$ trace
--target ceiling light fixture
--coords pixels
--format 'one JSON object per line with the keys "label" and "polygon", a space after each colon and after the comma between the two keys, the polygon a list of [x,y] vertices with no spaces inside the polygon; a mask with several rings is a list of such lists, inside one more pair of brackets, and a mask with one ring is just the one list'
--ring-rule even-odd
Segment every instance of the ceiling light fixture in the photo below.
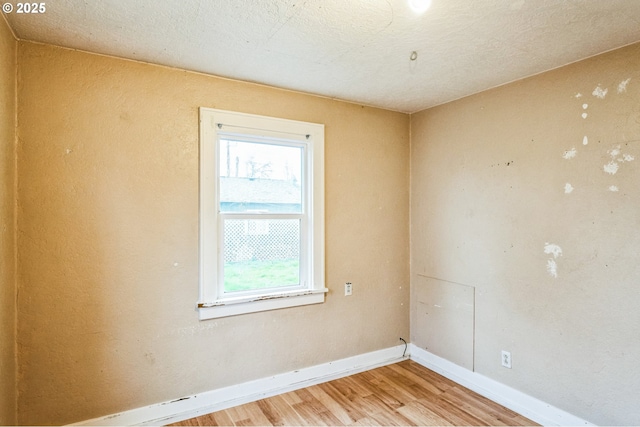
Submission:
{"label": "ceiling light fixture", "polygon": [[416,13],[420,14],[426,12],[426,10],[428,10],[431,5],[431,0],[408,0],[409,7]]}

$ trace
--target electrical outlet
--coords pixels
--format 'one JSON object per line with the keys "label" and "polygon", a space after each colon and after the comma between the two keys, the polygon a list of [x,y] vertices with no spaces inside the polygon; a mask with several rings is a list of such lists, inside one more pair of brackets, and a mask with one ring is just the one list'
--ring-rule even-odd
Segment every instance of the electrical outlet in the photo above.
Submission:
{"label": "electrical outlet", "polygon": [[346,282],[345,285],[345,296],[349,296],[352,295],[352,283],[350,282]]}
{"label": "electrical outlet", "polygon": [[512,365],[511,353],[503,350],[501,353],[502,355],[502,366],[507,368],[511,369]]}

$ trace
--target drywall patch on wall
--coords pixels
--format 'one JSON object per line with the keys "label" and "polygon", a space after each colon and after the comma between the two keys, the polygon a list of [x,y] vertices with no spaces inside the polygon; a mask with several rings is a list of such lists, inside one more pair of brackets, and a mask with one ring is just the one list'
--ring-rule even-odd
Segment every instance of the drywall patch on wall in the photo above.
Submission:
{"label": "drywall patch on wall", "polygon": [[604,172],[609,173],[607,174],[613,175],[617,173],[619,169],[619,167],[618,163],[614,161],[611,161],[606,164],[605,164],[603,168]]}
{"label": "drywall patch on wall", "polygon": [[627,79],[619,83],[617,90],[617,92],[618,94],[623,93],[627,91],[627,87],[631,79],[632,78],[627,78]]}
{"label": "drywall patch on wall", "polygon": [[592,93],[592,95],[600,99],[604,99],[606,96],[608,92],[608,88],[604,88],[604,90],[599,84],[594,90]]}
{"label": "drywall patch on wall", "polygon": [[562,248],[558,245],[553,243],[545,243],[544,249],[544,253],[553,256],[553,258],[548,258],[546,267],[547,271],[552,277],[557,278],[558,276],[556,259],[563,254]]}
{"label": "drywall patch on wall", "polygon": [[553,259],[549,259],[547,262],[547,271],[552,277],[556,278],[558,277],[557,270],[557,264],[555,260]]}
{"label": "drywall patch on wall", "polygon": [[569,193],[573,192],[574,188],[570,183],[566,183],[564,189],[565,194],[571,194]]}
{"label": "drywall patch on wall", "polygon": [[568,160],[576,157],[577,153],[577,151],[575,147],[574,147],[569,150],[566,150],[563,154],[563,158]]}
{"label": "drywall patch on wall", "polygon": [[608,154],[614,159],[620,155],[621,153],[620,145],[617,146],[607,151]]}
{"label": "drywall patch on wall", "polygon": [[415,295],[416,301],[412,321],[412,342],[416,345],[470,370],[474,370],[474,345],[475,287],[417,274],[415,278]]}
{"label": "drywall patch on wall", "polygon": [[585,110],[582,114],[582,118],[585,119],[587,118],[588,114],[586,111],[588,107],[588,105],[589,104],[586,103],[582,104],[583,111],[584,110]]}
{"label": "drywall patch on wall", "polygon": [[562,256],[563,252],[560,246],[550,243],[545,243],[544,252],[546,254],[552,254],[554,258],[558,258],[558,257]]}

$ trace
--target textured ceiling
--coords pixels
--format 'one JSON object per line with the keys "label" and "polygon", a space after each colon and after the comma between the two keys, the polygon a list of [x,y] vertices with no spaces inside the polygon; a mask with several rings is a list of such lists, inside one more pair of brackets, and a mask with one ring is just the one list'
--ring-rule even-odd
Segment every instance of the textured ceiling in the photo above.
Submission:
{"label": "textured ceiling", "polygon": [[[47,0],[45,14],[19,14],[14,11],[5,15],[18,38],[165,65],[316,94],[404,112],[414,112],[550,69],[640,40],[640,0],[434,0],[430,9],[420,17],[409,10],[406,0]],[[413,51],[418,52],[416,61],[409,59]]]}

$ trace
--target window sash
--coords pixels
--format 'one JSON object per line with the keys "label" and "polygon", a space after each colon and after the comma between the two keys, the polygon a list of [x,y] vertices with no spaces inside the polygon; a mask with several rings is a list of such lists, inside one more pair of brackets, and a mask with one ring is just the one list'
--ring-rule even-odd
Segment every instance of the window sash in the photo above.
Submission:
{"label": "window sash", "polygon": [[[303,214],[267,214],[261,213],[257,214],[235,213],[218,213],[218,257],[217,261],[218,265],[218,275],[217,279],[218,299],[220,301],[242,297],[248,297],[258,295],[266,295],[274,293],[280,293],[295,292],[303,290],[312,289],[313,285],[312,263],[311,256],[309,249],[310,235],[311,230],[309,226],[308,216]],[[230,220],[271,220],[297,220],[300,222],[299,237],[299,281],[298,285],[272,287],[242,291],[229,291],[225,290],[224,272],[225,256],[225,236],[224,229],[225,221]]]}

